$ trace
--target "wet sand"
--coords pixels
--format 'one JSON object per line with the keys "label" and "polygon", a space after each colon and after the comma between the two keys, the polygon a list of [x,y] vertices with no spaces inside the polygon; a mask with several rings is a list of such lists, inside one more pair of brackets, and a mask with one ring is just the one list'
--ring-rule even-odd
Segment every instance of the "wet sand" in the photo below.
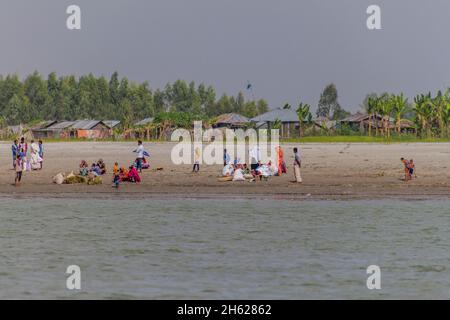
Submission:
{"label": "wet sand", "polygon": [[[101,158],[105,161],[110,172],[116,160],[121,166],[131,164],[135,157],[135,143],[111,142],[62,142],[45,144],[45,161],[43,170],[24,173],[22,185],[18,187],[13,186],[14,176],[10,143],[0,143],[0,196],[28,197],[101,198],[217,198],[224,197],[302,199],[371,199],[390,198],[413,199],[450,198],[450,144],[443,143],[385,144],[282,144],[289,173],[280,177],[271,177],[269,181],[243,182],[220,182],[216,180],[221,172],[221,165],[207,166],[202,164],[200,173],[193,175],[191,165],[174,165],[170,159],[173,143],[144,143],[145,147],[151,154],[150,163],[152,168],[163,167],[162,171],[145,170],[142,176],[143,182],[139,185],[123,183],[118,191],[111,187],[111,173],[104,176],[103,185],[96,186],[80,185],[54,185],[51,177],[60,172],[77,172],[79,162],[83,159],[91,163]],[[293,146],[300,146],[302,150],[303,166],[302,170],[303,184],[293,184],[292,151]],[[413,158],[416,163],[418,178],[406,183],[402,181],[403,173],[400,157]]]}

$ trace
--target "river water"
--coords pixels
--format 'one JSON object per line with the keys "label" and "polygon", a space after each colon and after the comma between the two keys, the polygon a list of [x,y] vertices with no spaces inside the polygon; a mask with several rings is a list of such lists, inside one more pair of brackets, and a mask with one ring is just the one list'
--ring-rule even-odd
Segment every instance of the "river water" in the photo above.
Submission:
{"label": "river water", "polygon": [[[337,299],[450,298],[450,200],[424,201],[305,201],[222,199],[131,200],[23,199],[3,198],[0,212],[0,298],[7,299],[25,298],[30,299],[235,299]],[[81,290],[70,291],[66,287],[66,270],[69,265],[78,265],[81,270]],[[366,268],[371,265],[378,265],[381,270],[381,290],[368,290],[366,285],[367,275]]]}

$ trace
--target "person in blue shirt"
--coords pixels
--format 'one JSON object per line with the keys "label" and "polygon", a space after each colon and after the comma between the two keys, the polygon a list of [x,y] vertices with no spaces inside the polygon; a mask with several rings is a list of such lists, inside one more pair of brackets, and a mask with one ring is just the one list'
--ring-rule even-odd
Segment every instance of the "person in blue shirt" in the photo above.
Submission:
{"label": "person in blue shirt", "polygon": [[224,149],[224,153],[223,157],[224,165],[225,167],[228,163],[229,165],[230,159],[230,157],[228,153],[227,154],[227,149]]}
{"label": "person in blue shirt", "polygon": [[14,170],[16,167],[16,161],[18,154],[19,148],[18,144],[18,140],[14,140],[12,147],[12,151],[13,165]]}
{"label": "person in blue shirt", "polygon": [[40,169],[42,170],[43,164],[44,150],[43,145],[43,141],[41,140],[40,139],[38,143],[39,145],[39,153],[38,151],[39,156],[41,159],[40,165]]}

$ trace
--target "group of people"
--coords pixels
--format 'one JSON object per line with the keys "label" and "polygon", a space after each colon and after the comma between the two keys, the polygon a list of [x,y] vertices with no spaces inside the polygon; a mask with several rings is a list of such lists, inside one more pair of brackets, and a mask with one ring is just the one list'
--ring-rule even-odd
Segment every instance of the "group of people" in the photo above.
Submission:
{"label": "group of people", "polygon": [[113,186],[117,188],[118,188],[121,182],[123,182],[127,181],[133,183],[139,183],[141,182],[141,178],[137,169],[136,162],[127,169],[124,167],[119,167],[119,164],[116,162],[114,166],[113,173]]}
{"label": "group of people", "polygon": [[87,176],[92,175],[95,177],[101,176],[105,175],[107,171],[106,166],[106,165],[102,159],[99,159],[96,163],[92,163],[91,167],[89,167],[88,163],[84,160],[82,160],[79,166],[79,175],[83,176]]}
{"label": "group of people", "polygon": [[[138,148],[132,152],[138,153],[134,162],[128,168],[124,166],[120,167],[118,162],[115,162],[113,169],[113,177],[112,182],[114,187],[118,188],[121,182],[141,183],[141,179],[140,172],[141,174],[143,169],[149,169],[150,165],[145,158],[150,156],[148,152],[144,149],[142,141],[138,140]],[[90,168],[85,160],[82,160],[79,167],[79,174],[82,176],[92,176],[96,177],[105,175],[107,172],[106,166],[103,160],[101,158],[97,163],[93,163]]]}
{"label": "group of people", "polygon": [[[284,160],[284,153],[281,147],[276,147],[276,158],[274,162],[270,161],[266,164],[260,160],[260,152],[258,146],[250,149],[249,153],[250,163],[251,161],[250,167],[245,163],[240,163],[240,159],[235,158],[233,163],[231,163],[229,154],[225,148],[223,157],[224,165],[222,172],[222,176],[226,178],[232,178],[231,181],[243,181],[247,179],[251,181],[256,181],[257,176],[261,180],[268,180],[269,177],[274,176],[280,176],[287,173],[287,168],[286,163]],[[301,165],[301,156],[298,148],[293,148],[294,156],[294,181],[292,182],[298,183],[302,182],[300,171]]]}
{"label": "group of people", "polygon": [[416,172],[415,164],[413,159],[408,160],[402,157],[401,160],[404,166],[404,170],[405,176],[404,181],[409,181],[413,179],[413,175],[415,178],[417,177]]}
{"label": "group of people", "polygon": [[137,156],[133,164],[128,167],[128,170],[124,167],[120,167],[118,162],[115,163],[113,170],[113,187],[119,188],[121,182],[141,183],[141,178],[140,173],[145,169],[149,169],[150,165],[146,159],[146,157],[149,157],[150,155],[144,148],[143,144],[141,140],[139,140],[137,149],[133,151]]}
{"label": "group of people", "polygon": [[21,184],[22,176],[24,171],[38,170],[42,170],[43,167],[44,149],[42,140],[39,140],[37,144],[34,140],[31,140],[30,149],[24,137],[22,137],[19,144],[18,140],[14,140],[13,144],[11,148],[13,161],[13,170],[15,170],[15,185],[17,186]]}

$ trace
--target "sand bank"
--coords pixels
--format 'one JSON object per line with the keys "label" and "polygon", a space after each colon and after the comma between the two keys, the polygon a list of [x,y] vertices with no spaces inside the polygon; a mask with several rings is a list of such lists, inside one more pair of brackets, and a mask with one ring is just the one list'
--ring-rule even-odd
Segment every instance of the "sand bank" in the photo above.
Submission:
{"label": "sand bank", "polygon": [[[190,165],[175,166],[169,158],[173,143],[145,143],[145,148],[151,152],[151,168],[162,167],[163,171],[145,171],[142,176],[143,181],[140,185],[122,184],[120,190],[115,190],[110,186],[111,174],[106,175],[103,185],[98,186],[76,185],[56,185],[52,183],[52,177],[59,172],[77,171],[78,163],[83,159],[91,163],[102,157],[110,170],[116,160],[122,165],[129,165],[134,159],[135,143],[109,142],[63,142],[45,144],[45,161],[43,170],[24,174],[22,186],[18,187],[13,186],[14,174],[9,143],[0,143],[0,195],[5,196],[26,197],[30,196],[49,197],[123,198],[128,197],[138,198],[145,197],[171,198],[176,197],[194,197],[198,198],[223,197],[299,199],[355,199],[398,198],[415,199],[446,198],[450,197],[450,144],[415,143],[407,144],[300,144],[303,157],[303,166],[302,175],[305,182],[300,185],[291,183],[293,158],[291,150],[294,144],[284,144],[285,157],[288,167],[288,174],[265,181],[249,182],[218,182],[217,178],[221,171],[221,165],[208,166],[202,165],[200,174],[192,174]],[[413,181],[406,183],[401,180],[403,172],[399,157],[413,158],[416,163],[418,178]]]}

